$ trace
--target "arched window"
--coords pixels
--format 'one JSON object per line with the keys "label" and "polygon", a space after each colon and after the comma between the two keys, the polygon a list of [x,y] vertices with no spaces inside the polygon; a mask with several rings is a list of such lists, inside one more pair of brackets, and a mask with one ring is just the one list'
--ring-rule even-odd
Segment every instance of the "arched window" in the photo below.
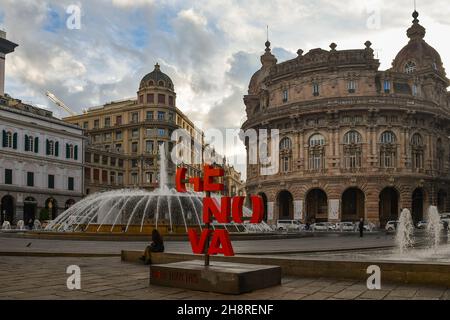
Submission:
{"label": "arched window", "polygon": [[66,159],[72,159],[77,160],[78,158],[78,147],[76,144],[75,146],[72,144],[66,144]]}
{"label": "arched window", "polygon": [[290,139],[286,137],[287,138],[283,138],[280,142],[280,150],[288,150],[292,149],[292,144]]}
{"label": "arched window", "polygon": [[421,135],[417,133],[416,133],[412,136],[411,141],[411,153],[412,169],[414,170],[423,169],[424,163],[424,149],[423,140]]}
{"label": "arched window", "polygon": [[362,142],[362,138],[358,131],[353,130],[348,132],[344,135],[344,143],[347,144],[358,144]]}
{"label": "arched window", "polygon": [[7,145],[5,145],[9,148],[13,147],[12,146],[12,132],[8,131],[6,134],[7,138]]}
{"label": "arched window", "polygon": [[3,130],[2,135],[2,147],[5,148],[10,148],[17,149],[17,133],[12,133],[14,132],[10,131]]}
{"label": "arched window", "polygon": [[380,148],[380,167],[385,168],[392,168],[396,167],[396,155],[397,151],[396,138],[395,134],[391,131],[386,131],[382,133],[380,140],[381,145]]}
{"label": "arched window", "polygon": [[33,152],[34,150],[34,143],[35,141],[33,136],[25,135],[24,140],[24,150],[26,151]]}
{"label": "arched window", "polygon": [[285,173],[291,171],[292,153],[292,143],[290,139],[286,137],[280,141],[280,158],[281,172]]}
{"label": "arched window", "polygon": [[149,81],[149,86],[154,86],[154,81],[152,80]]}
{"label": "arched window", "polygon": [[314,135],[310,137],[309,142],[309,146],[311,147],[316,146],[320,146],[325,144],[325,138],[320,134],[314,134]]}
{"label": "arched window", "polygon": [[405,66],[405,72],[408,74],[415,72],[416,68],[416,64],[412,61],[408,61]]}
{"label": "arched window", "polygon": [[52,140],[48,140],[47,138],[46,143],[46,155],[54,155],[54,141]]}
{"label": "arched window", "polygon": [[344,163],[346,169],[353,169],[361,167],[362,149],[362,137],[360,133],[354,130],[351,130],[344,135],[344,155],[345,159]]}
{"label": "arched window", "polygon": [[164,80],[163,82],[162,80],[158,82],[158,85],[164,87]]}
{"label": "arched window", "polygon": [[325,138],[320,134],[315,134],[310,137],[308,144],[309,146],[309,169],[312,170],[316,171],[324,169],[325,165],[324,156],[325,158],[325,147],[324,149],[325,142]]}
{"label": "arched window", "polygon": [[394,133],[390,131],[385,131],[381,136],[381,140],[380,138],[381,143],[385,144],[394,143],[396,142],[396,137]]}

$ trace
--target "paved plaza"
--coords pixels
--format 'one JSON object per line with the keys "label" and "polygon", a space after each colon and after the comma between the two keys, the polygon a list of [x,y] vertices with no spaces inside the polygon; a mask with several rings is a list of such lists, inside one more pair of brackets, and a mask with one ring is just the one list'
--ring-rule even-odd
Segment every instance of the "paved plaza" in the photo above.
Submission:
{"label": "paved plaza", "polygon": [[[82,241],[27,239],[8,236],[0,236],[0,299],[147,299],[193,299],[197,300],[218,299],[247,299],[251,300],[284,299],[294,300],[301,299],[313,300],[334,299],[450,299],[450,289],[443,287],[431,287],[415,285],[399,285],[383,283],[381,290],[368,290],[365,282],[356,280],[284,277],[281,286],[257,291],[239,296],[233,296],[171,288],[149,286],[149,267],[141,264],[122,262],[119,257],[69,257],[63,255],[68,253],[89,254],[120,254],[121,250],[141,250],[149,243],[143,242],[117,241]],[[308,254],[323,250],[347,250],[359,248],[368,249],[393,245],[393,235],[371,234],[361,239],[355,235],[338,236],[332,235],[291,239],[253,240],[233,241],[236,253],[272,254],[287,252],[301,252]],[[69,265],[78,265],[81,269],[81,290],[68,290],[66,283],[69,276],[66,272]],[[166,241],[166,252],[183,253],[190,253],[191,249],[188,241]],[[26,256],[33,253],[45,253],[56,254],[51,257],[38,257]],[[7,256],[9,253],[23,254],[25,256]],[[316,253],[316,255],[328,255],[328,253]]]}
{"label": "paved plaza", "polygon": [[[216,299],[247,299],[252,300],[283,299],[294,300],[303,299],[307,300],[340,299],[414,299],[450,299],[450,289],[443,287],[432,287],[405,285],[382,284],[381,290],[369,291],[364,282],[352,280],[322,279],[313,279],[289,277],[284,277],[281,286],[261,290],[238,296],[233,296],[193,291],[181,289],[149,286],[149,271],[147,266],[121,262],[119,257],[98,258],[26,257],[0,257],[0,299],[96,299],[177,299],[199,300]],[[78,265],[81,269],[81,290],[68,290],[66,284],[67,279],[66,268],[70,265]]]}

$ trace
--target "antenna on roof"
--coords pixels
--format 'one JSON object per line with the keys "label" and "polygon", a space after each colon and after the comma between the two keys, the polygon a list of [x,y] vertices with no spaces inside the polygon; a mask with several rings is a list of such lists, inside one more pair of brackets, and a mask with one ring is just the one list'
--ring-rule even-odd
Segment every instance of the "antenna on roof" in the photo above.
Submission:
{"label": "antenna on roof", "polygon": [[267,34],[267,41],[269,41],[269,27],[270,26],[266,25],[267,31],[266,30]]}

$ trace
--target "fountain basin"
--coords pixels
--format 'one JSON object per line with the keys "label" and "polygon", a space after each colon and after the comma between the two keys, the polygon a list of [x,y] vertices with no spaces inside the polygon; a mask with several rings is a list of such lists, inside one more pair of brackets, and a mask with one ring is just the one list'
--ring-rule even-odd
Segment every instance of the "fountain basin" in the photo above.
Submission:
{"label": "fountain basin", "polygon": [[[144,234],[151,234],[152,229],[158,229],[161,234],[187,234],[188,229],[193,228],[199,230],[205,226],[202,221],[203,195],[196,193],[178,193],[175,189],[164,188],[150,192],[145,190],[124,189],[106,192],[92,195],[82,200],[71,207],[46,226],[44,231],[59,232],[70,232]],[[212,228],[225,229],[232,233],[257,233],[272,232],[271,228],[266,223],[252,224],[245,222],[243,223],[213,224]],[[244,208],[244,221],[250,218],[251,212],[248,208]]]}
{"label": "fountain basin", "polygon": [[203,261],[193,260],[188,261],[183,261],[166,264],[158,264],[150,266],[150,284],[164,286],[219,293],[224,294],[240,294],[270,287],[280,285],[281,283],[281,267],[275,266],[223,262],[213,262],[208,266],[204,266]]}

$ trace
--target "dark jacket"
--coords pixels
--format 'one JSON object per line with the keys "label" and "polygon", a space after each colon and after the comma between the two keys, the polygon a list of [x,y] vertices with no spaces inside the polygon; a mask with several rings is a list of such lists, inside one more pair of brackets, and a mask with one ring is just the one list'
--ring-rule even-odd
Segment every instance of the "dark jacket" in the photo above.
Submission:
{"label": "dark jacket", "polygon": [[161,242],[152,242],[150,246],[150,251],[153,252],[164,252],[164,244]]}
{"label": "dark jacket", "polygon": [[364,223],[365,222],[361,221],[359,223],[359,229],[360,231],[364,230]]}

